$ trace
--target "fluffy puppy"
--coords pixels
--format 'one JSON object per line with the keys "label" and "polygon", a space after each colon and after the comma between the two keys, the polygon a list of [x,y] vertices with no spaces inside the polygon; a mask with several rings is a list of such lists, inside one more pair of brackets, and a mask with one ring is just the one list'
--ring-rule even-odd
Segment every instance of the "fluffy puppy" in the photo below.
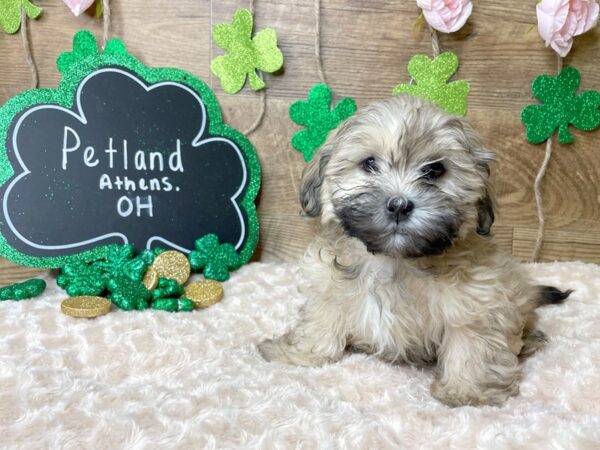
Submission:
{"label": "fluffy puppy", "polygon": [[391,362],[436,363],[436,376],[430,390],[435,398],[451,406],[470,404],[499,404],[519,391],[519,354],[531,352],[544,337],[534,330],[535,308],[542,303],[560,302],[569,294],[533,285],[517,262],[499,252],[488,234],[494,219],[494,200],[489,181],[489,166],[494,154],[483,146],[479,137],[463,119],[448,115],[429,102],[404,94],[371,104],[346,121],[304,170],[300,198],[302,206],[308,216],[320,216],[321,229],[307,250],[303,262],[308,300],[302,311],[300,323],[284,336],[261,343],[259,349],[265,359],[312,367],[339,360],[347,347],[371,353]]}

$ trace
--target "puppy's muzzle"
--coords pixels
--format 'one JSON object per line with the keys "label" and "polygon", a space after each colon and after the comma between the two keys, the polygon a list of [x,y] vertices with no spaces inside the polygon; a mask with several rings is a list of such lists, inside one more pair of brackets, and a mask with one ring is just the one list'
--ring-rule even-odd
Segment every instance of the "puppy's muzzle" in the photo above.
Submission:
{"label": "puppy's muzzle", "polygon": [[404,197],[393,197],[388,200],[387,205],[386,205],[389,217],[397,223],[406,220],[411,214],[414,208],[414,203]]}

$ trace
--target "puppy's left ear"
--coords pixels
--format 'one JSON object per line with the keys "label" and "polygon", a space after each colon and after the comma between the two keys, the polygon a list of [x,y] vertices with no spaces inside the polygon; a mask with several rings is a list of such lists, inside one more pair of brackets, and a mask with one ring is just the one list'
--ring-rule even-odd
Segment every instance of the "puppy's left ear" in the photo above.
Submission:
{"label": "puppy's left ear", "polygon": [[474,159],[483,181],[484,185],[484,190],[476,205],[478,214],[476,231],[479,235],[486,236],[490,234],[490,230],[495,218],[496,200],[490,181],[490,164],[496,159],[493,151],[488,149],[484,146],[480,136],[475,131],[467,121],[461,118],[455,118],[457,127],[460,128],[465,139],[465,145]]}
{"label": "puppy's left ear", "polygon": [[321,150],[317,152],[313,160],[308,163],[303,172],[300,184],[300,190],[299,197],[302,209],[307,216],[314,217],[318,216],[321,212],[322,207],[321,202],[321,186],[323,181],[325,170],[331,156],[332,147],[330,143],[326,143]]}

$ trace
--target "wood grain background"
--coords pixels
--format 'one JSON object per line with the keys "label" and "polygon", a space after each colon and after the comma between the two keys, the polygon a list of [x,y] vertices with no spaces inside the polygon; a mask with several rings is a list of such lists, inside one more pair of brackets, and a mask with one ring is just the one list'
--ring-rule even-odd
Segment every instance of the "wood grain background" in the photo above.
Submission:
{"label": "wood grain background", "polygon": [[[483,135],[488,145],[497,151],[498,161],[493,171],[501,205],[494,233],[503,248],[518,258],[528,259],[533,245],[537,223],[532,185],[545,148],[528,144],[518,115],[523,106],[533,102],[529,83],[539,74],[555,70],[555,53],[545,48],[536,30],[535,0],[476,0],[472,17],[460,32],[439,37],[442,49],[453,50],[461,59],[460,78],[471,82],[468,117]],[[256,29],[275,28],[286,61],[283,72],[275,76],[267,75],[268,101],[264,125],[250,137],[262,159],[264,175],[259,211],[263,231],[256,260],[295,260],[302,252],[315,229],[315,221],[300,217],[297,199],[298,182],[304,164],[301,155],[293,150],[288,141],[299,128],[288,119],[287,110],[294,100],[305,97],[310,87],[318,81],[314,55],[314,0],[256,0]],[[389,95],[396,84],[407,81],[406,65],[412,54],[432,52],[427,31],[415,33],[412,29],[419,12],[413,0],[322,0],[322,52],[326,77],[337,99],[346,95],[355,98],[359,106]],[[222,0],[112,0],[112,35],[120,37],[132,53],[149,66],[172,66],[182,68],[205,80],[218,95],[226,121],[237,129],[246,129],[258,113],[259,96],[246,88],[236,96],[225,95],[209,69],[211,58],[223,52],[211,43],[211,25],[230,20],[236,8],[249,6],[246,1]],[[543,191],[547,220],[547,238],[541,255],[543,260],[582,260],[600,263],[600,156],[597,132],[574,132],[576,144],[556,147],[544,183]],[[40,73],[41,87],[55,87],[60,78],[54,63],[60,52],[70,50],[74,31],[87,28],[101,37],[101,22],[86,15],[76,19],[60,0],[36,0],[45,12],[39,20],[30,23],[31,42]],[[24,61],[20,36],[0,33],[0,103],[30,86],[30,76]],[[600,48],[598,28],[578,38],[565,63],[576,66],[582,73],[582,89],[600,89],[600,71],[596,62]],[[2,285],[37,272],[0,261]]]}

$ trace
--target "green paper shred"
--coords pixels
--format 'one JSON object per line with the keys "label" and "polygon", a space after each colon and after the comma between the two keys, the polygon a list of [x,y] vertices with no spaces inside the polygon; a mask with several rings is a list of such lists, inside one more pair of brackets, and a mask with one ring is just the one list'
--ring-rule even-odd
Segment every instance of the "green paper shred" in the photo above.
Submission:
{"label": "green paper shred", "polygon": [[1,288],[0,289],[0,301],[9,300],[21,300],[36,297],[44,291],[46,287],[46,282],[41,279],[30,279],[21,283],[17,283]]}
{"label": "green paper shred", "polygon": [[230,94],[234,94],[241,90],[248,76],[251,87],[255,91],[265,88],[265,84],[255,71],[259,70],[268,73],[273,73],[281,68],[283,64],[283,56],[277,45],[277,36],[273,29],[267,28],[258,33],[252,39],[253,19],[249,10],[241,8],[237,10],[234,15],[231,24],[217,24],[213,29],[212,36],[215,43],[229,54],[215,57],[211,63],[211,70],[220,80],[223,90]]}
{"label": "green paper shred", "polygon": [[29,0],[0,0],[0,27],[6,32],[10,34],[16,33],[20,29],[21,23],[21,9],[23,8],[28,18],[35,19],[39,17],[42,13],[42,8],[36,6]]}
{"label": "green paper shred", "polygon": [[461,116],[465,116],[467,109],[467,99],[470,89],[470,84],[463,80],[448,82],[458,69],[459,63],[458,57],[453,52],[444,52],[433,60],[425,55],[416,55],[409,60],[408,71],[416,84],[398,84],[393,91],[393,95],[405,93],[426,99],[431,101],[449,113]]}
{"label": "green paper shred", "polygon": [[536,144],[546,141],[558,129],[558,139],[561,144],[572,143],[574,139],[568,127],[572,125],[581,130],[590,131],[600,126],[600,93],[594,90],[586,91],[576,95],[580,82],[580,73],[575,67],[566,67],[555,77],[545,74],[539,76],[532,82],[532,91],[542,104],[538,105],[528,105],[522,110],[521,119],[526,127],[527,141]]}
{"label": "green paper shred", "polygon": [[324,84],[317,84],[308,92],[307,101],[300,100],[295,102],[290,106],[289,113],[291,120],[306,128],[298,132],[292,137],[291,143],[296,150],[300,151],[307,162],[313,159],[317,149],[321,147],[326,140],[329,133],[340,125],[340,123],[353,115],[357,109],[355,101],[350,98],[344,98],[331,110],[332,93],[329,87]]}

